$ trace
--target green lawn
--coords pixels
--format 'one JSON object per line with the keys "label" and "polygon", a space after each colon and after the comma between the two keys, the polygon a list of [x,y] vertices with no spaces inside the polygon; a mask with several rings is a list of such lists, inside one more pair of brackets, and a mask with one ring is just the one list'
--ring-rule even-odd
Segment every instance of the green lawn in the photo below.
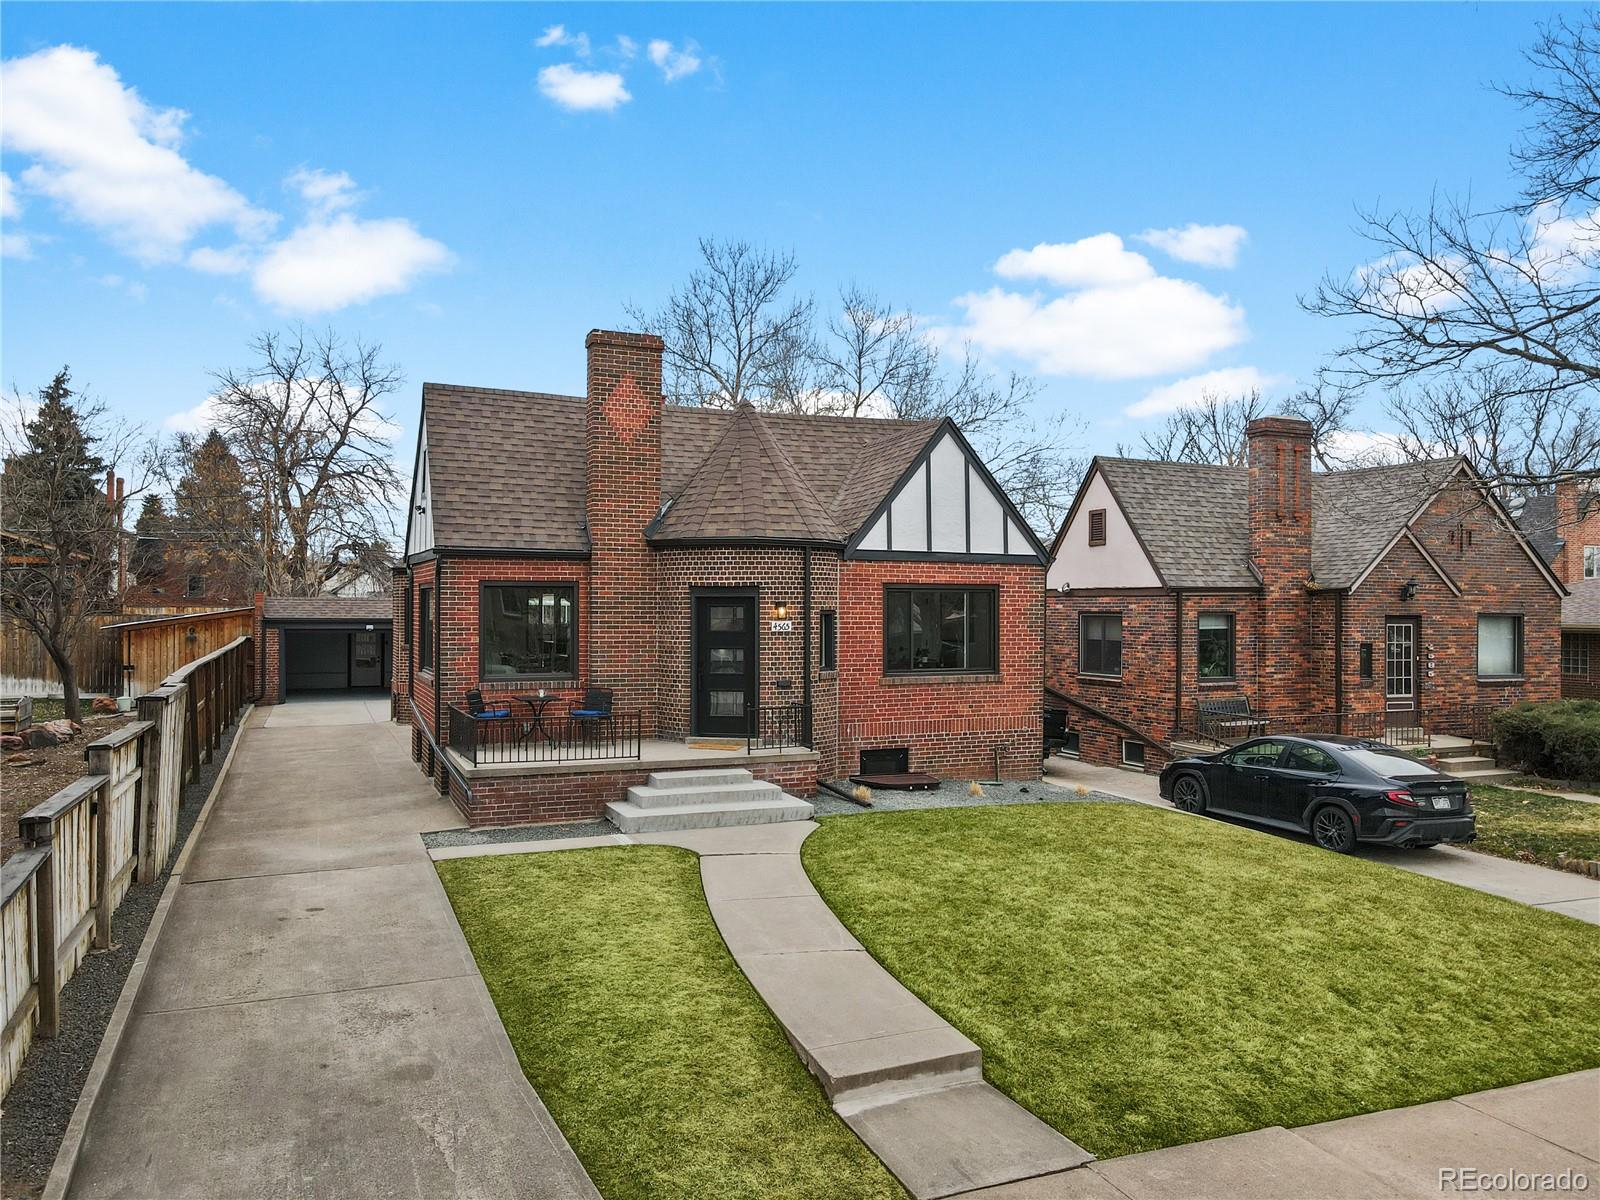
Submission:
{"label": "green lawn", "polygon": [[1532,788],[1540,790],[1566,792],[1577,792],[1600,796],[1600,781],[1590,780],[1572,780],[1550,779],[1538,776],[1520,775],[1506,782],[1517,787]]}
{"label": "green lawn", "polygon": [[443,861],[437,867],[522,1066],[596,1184],[609,1200],[722,1197],[865,1198],[906,1196],[890,1174],[837,1117],[724,947],[704,901],[696,856],[671,847],[622,847]]}
{"label": "green lawn", "polygon": [[1600,858],[1600,804],[1487,785],[1473,785],[1470,789],[1471,803],[1477,814],[1477,837],[1471,848],[1502,857],[1531,861],[1553,866],[1558,852],[1581,858]]}
{"label": "green lawn", "polygon": [[802,851],[813,881],[855,935],[904,983],[983,1048],[988,1079],[1090,1152],[1107,1157],[1281,1124],[1291,1127],[1600,1065],[1600,928],[1402,871],[1249,830],[1132,805],[1072,804],[937,810],[825,819]]}

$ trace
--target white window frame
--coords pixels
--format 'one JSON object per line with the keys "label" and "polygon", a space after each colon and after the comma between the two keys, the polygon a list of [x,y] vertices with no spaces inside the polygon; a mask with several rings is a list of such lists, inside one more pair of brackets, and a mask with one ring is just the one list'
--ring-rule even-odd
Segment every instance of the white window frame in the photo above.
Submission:
{"label": "white window frame", "polygon": [[1583,548],[1583,578],[1590,579],[1600,577],[1600,546],[1586,544]]}
{"label": "white window frame", "polygon": [[[1477,650],[1476,661],[1478,677],[1482,679],[1520,679],[1524,673],[1524,624],[1522,615],[1513,613],[1479,613],[1477,620]],[[1511,671],[1486,672],[1483,668],[1484,620],[1498,621],[1502,620],[1510,622],[1513,636],[1513,662]]]}
{"label": "white window frame", "polygon": [[[1146,763],[1146,752],[1147,748],[1144,743],[1136,739],[1122,738],[1120,742],[1120,755],[1123,765],[1145,768]],[[1129,747],[1138,747],[1139,753],[1138,759],[1129,758]]]}
{"label": "white window frame", "polygon": [[1590,675],[1590,649],[1587,636],[1581,633],[1568,632],[1562,635],[1560,659],[1561,672],[1563,676],[1584,678]]}

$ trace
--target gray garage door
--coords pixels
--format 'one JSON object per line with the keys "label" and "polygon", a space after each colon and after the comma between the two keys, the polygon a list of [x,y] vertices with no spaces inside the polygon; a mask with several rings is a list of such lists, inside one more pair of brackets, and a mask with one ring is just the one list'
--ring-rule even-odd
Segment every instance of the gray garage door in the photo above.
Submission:
{"label": "gray garage door", "polygon": [[283,632],[286,641],[285,684],[287,691],[342,689],[350,686],[350,633],[345,630],[291,630]]}

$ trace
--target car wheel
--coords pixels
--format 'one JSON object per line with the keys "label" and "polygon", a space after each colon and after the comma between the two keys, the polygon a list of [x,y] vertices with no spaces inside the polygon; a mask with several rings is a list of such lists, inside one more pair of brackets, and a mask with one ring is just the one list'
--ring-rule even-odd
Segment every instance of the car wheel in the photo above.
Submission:
{"label": "car wheel", "polygon": [[1204,787],[1196,775],[1186,774],[1178,777],[1173,786],[1173,804],[1180,810],[1192,813],[1202,813],[1205,809]]}
{"label": "car wheel", "polygon": [[1351,853],[1356,845],[1355,828],[1349,816],[1338,806],[1329,805],[1317,811],[1312,818],[1312,836],[1320,847],[1338,853]]}

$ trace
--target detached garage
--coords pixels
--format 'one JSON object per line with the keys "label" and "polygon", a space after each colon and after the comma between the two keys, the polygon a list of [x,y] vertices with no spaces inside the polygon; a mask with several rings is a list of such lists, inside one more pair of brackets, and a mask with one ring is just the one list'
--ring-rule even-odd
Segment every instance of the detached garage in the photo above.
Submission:
{"label": "detached garage", "polygon": [[264,668],[263,703],[281,702],[294,693],[390,689],[392,612],[388,596],[369,597],[264,597],[260,612]]}

